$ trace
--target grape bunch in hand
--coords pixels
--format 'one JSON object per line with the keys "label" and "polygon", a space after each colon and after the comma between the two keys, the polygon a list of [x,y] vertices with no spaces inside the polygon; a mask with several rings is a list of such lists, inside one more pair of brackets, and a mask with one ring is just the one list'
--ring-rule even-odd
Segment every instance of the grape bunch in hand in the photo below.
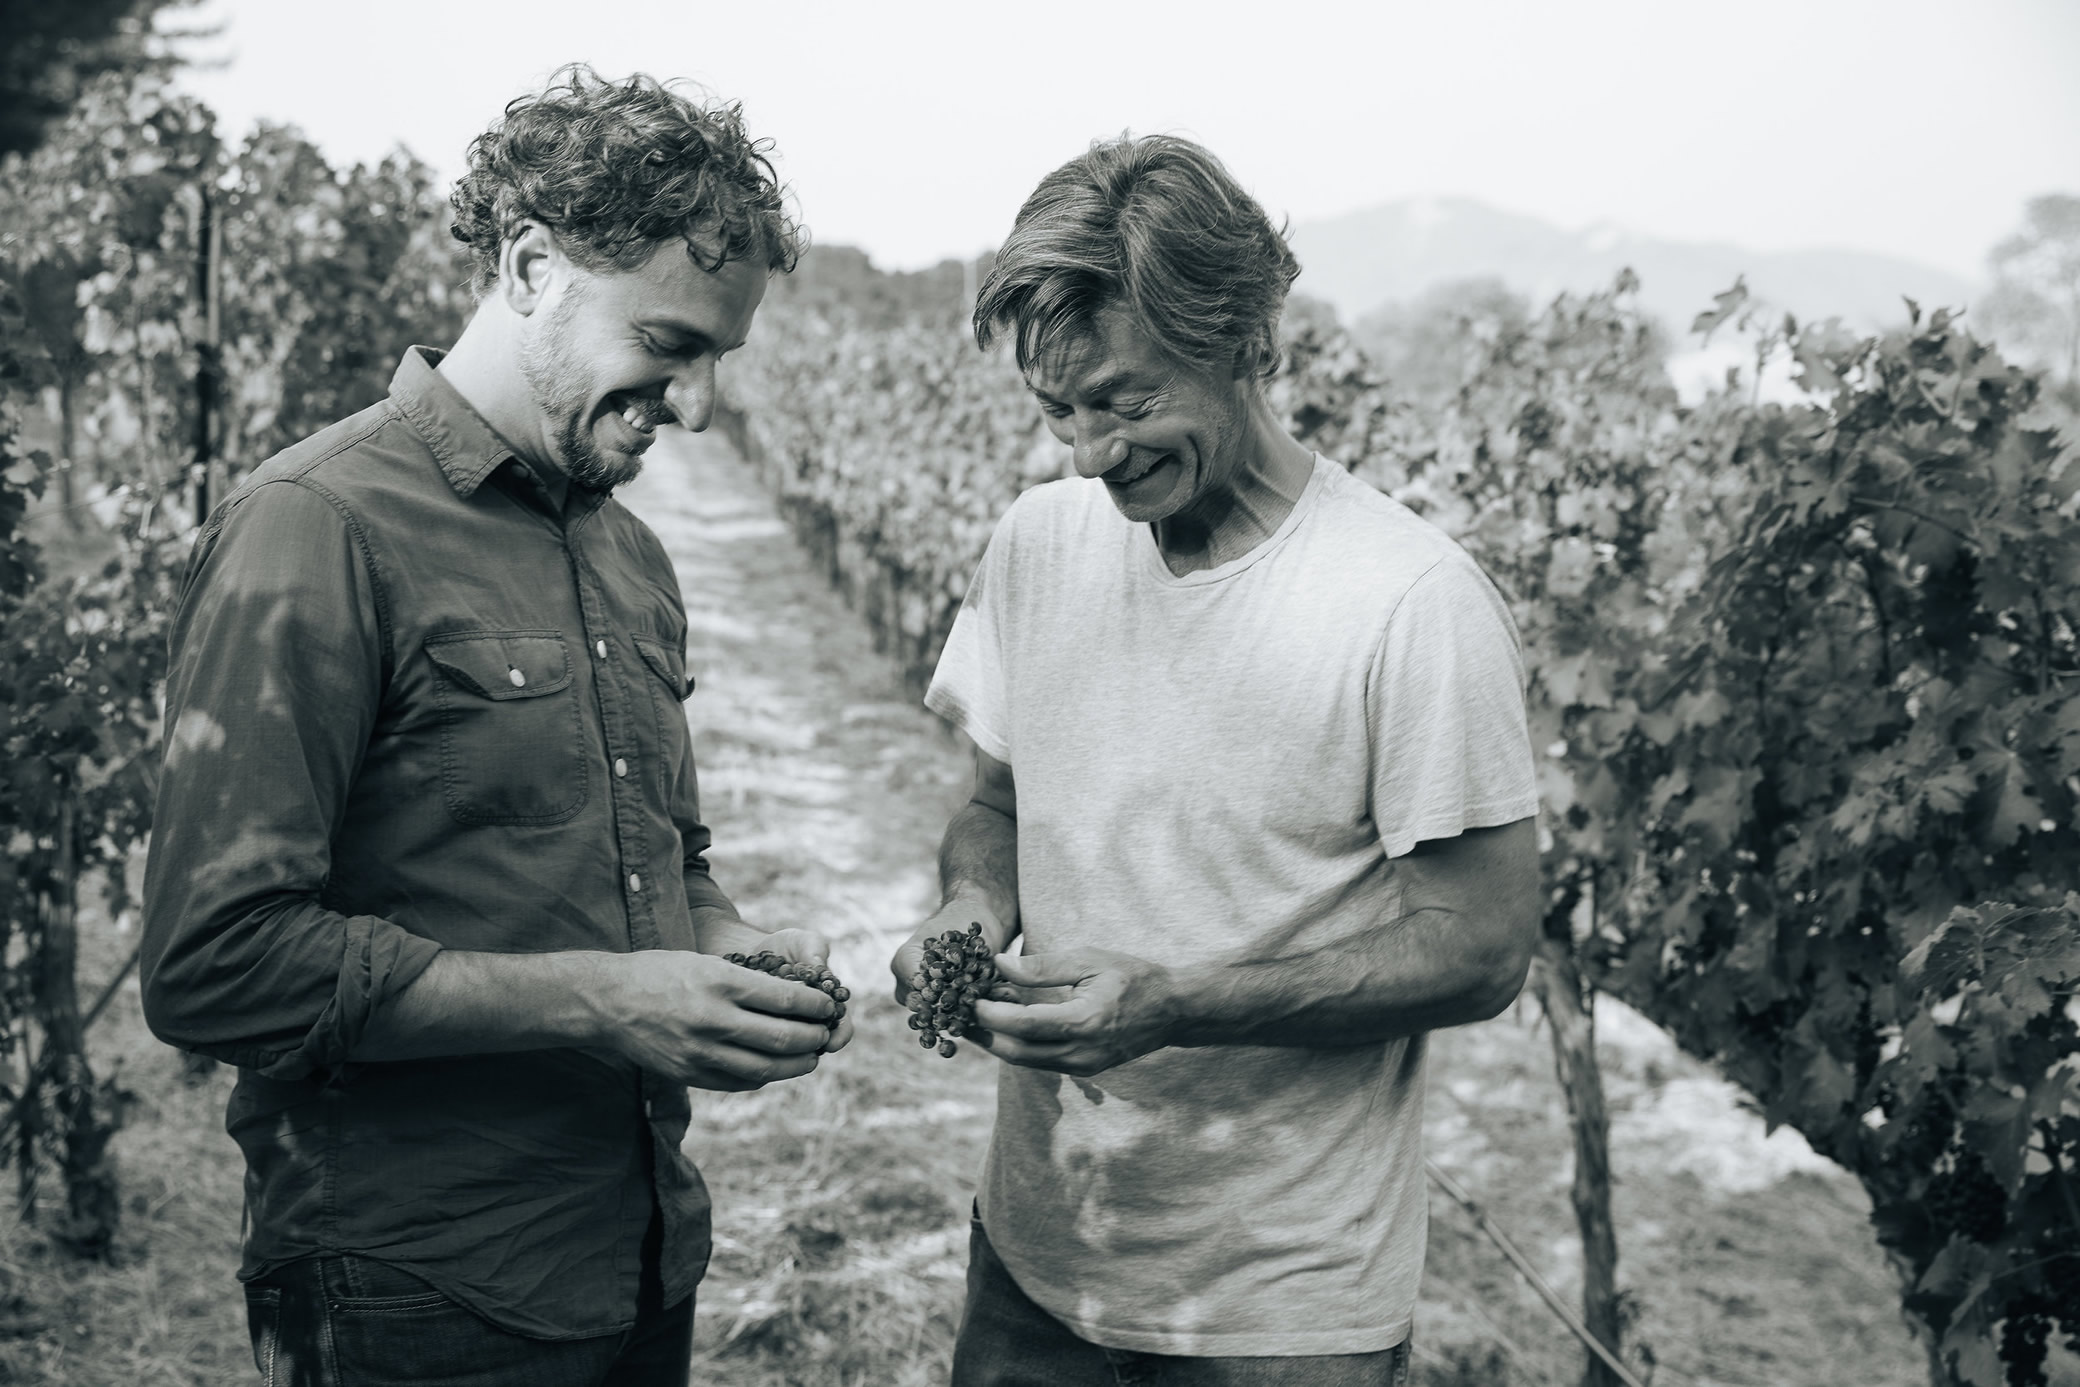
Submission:
{"label": "grape bunch in hand", "polygon": [[845,1003],[850,997],[850,991],[823,964],[799,963],[783,955],[767,951],[754,954],[728,953],[723,956],[727,962],[814,987],[831,997],[836,1007],[827,1026],[833,1036],[846,1013]]}
{"label": "grape bunch in hand", "polygon": [[981,924],[975,921],[965,933],[949,929],[940,937],[923,940],[923,965],[910,976],[910,1028],[920,1032],[920,1045],[950,1058],[958,1052],[955,1039],[975,1029],[974,1003],[980,998],[1005,999],[989,942],[983,937]]}

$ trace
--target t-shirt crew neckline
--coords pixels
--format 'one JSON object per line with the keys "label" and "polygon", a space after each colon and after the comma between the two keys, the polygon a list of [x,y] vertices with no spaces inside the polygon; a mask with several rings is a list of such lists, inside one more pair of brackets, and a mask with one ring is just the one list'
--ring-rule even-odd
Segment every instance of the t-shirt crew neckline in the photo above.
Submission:
{"label": "t-shirt crew neckline", "polygon": [[1164,559],[1151,524],[1135,524],[1144,573],[1154,582],[1164,587],[1191,588],[1219,583],[1239,575],[1282,546],[1304,521],[1317,502],[1329,463],[1318,453],[1312,453],[1314,468],[1288,515],[1272,535],[1246,553],[1223,564],[1179,575],[1172,572]]}

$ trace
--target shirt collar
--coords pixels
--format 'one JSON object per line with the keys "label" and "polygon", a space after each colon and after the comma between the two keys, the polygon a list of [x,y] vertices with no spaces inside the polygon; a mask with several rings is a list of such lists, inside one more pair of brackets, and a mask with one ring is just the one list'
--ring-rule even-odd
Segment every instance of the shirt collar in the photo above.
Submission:
{"label": "shirt collar", "polygon": [[389,390],[390,397],[432,451],[445,477],[460,496],[469,497],[498,466],[520,456],[435,369],[445,353],[431,348],[415,346],[408,349],[394,374]]}

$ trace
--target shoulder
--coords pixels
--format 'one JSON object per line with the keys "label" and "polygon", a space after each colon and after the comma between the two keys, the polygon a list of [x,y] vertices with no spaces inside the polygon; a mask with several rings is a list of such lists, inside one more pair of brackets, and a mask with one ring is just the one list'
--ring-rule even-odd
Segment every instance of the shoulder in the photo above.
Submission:
{"label": "shoulder", "polygon": [[410,430],[386,399],[297,442],[253,468],[204,523],[190,560],[197,567],[220,551],[243,554],[257,550],[314,555],[318,548],[345,544],[368,558],[369,537],[355,505],[359,479],[371,470],[361,465],[371,454],[386,453],[394,457],[408,442],[391,436],[396,429]]}
{"label": "shoulder", "polygon": [[279,452],[253,469],[228,500],[234,505],[273,482],[292,481],[330,491],[350,487],[355,460],[371,453],[393,453],[417,437],[387,398],[333,424]]}
{"label": "shoulder", "polygon": [[1109,518],[1119,519],[1100,481],[1076,477],[1056,479],[1028,488],[1017,497],[999,522],[996,534],[1008,541],[1055,541],[1089,532]]}
{"label": "shoulder", "polygon": [[1363,592],[1369,605],[1388,612],[1398,607],[1404,598],[1418,592],[1426,601],[1433,590],[1458,592],[1495,589],[1473,557],[1446,532],[1399,501],[1367,484],[1332,462],[1323,474],[1321,495],[1307,541],[1313,560],[1335,571],[1339,584]]}

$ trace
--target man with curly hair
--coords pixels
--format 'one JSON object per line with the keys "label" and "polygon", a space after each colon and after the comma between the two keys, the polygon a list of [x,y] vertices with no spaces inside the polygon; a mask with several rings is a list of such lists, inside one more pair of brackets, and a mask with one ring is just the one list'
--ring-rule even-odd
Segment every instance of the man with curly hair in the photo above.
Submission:
{"label": "man with curly hair", "polygon": [[687,1382],[694,1289],[709,1256],[709,1197],[682,1149],[690,1086],[739,1091],[806,1074],[851,1035],[826,993],[726,962],[723,952],[766,950],[821,963],[828,944],[808,930],[754,931],[711,877],[684,712],[686,613],[661,543],[610,494],[636,473],[660,423],[702,430],[713,412],[717,360],[744,341],[770,274],[791,269],[801,243],[769,164],[730,107],[639,77],[612,82],[571,68],[477,139],[454,195],[455,233],[472,251],[479,308],[450,353],[411,349],[384,400],[269,459],[206,521],[191,560],[173,635],[165,759],[146,889],[144,1008],[162,1039],[239,1067],[226,1123],[247,1161],[243,1279],[256,1360],[270,1384],[520,1384],[640,1387]]}
{"label": "man with curly hair", "polygon": [[1278,317],[1298,267],[1281,234],[1209,151],[1180,138],[1106,140],[1042,179],[998,252],[972,315],[979,344],[1007,335],[1039,408],[1080,475],[1027,490],[1000,521],[968,589],[925,699],[975,743],[976,787],[941,844],[944,903],[893,959],[899,994],[916,984],[923,939],[979,922],[1013,995],[975,1004],[983,1044],[1000,1060],[997,1111],[971,1234],[967,1300],[952,1365],[955,1387],[1103,1387],[1139,1381],[1187,1387],[1403,1387],[1426,1229],[1420,1117],[1425,1033],[1497,1014],[1523,984],[1538,920],[1536,794],[1517,636],[1501,594],[1444,533],[1295,440],[1261,390],[1278,361]]}

